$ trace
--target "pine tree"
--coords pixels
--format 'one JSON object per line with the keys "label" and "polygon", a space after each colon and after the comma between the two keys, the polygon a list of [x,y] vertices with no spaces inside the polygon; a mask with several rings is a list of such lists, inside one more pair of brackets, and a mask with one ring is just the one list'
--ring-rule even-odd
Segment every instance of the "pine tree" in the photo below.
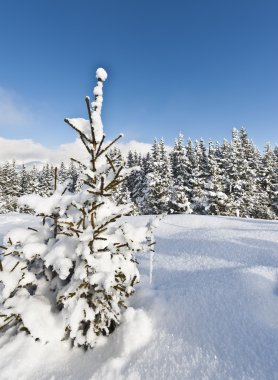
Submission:
{"label": "pine tree", "polygon": [[214,146],[214,144],[209,140],[208,157],[208,177],[207,181],[205,185],[207,200],[208,204],[206,208],[206,213],[213,215],[227,215],[227,211],[228,207],[227,201],[228,197],[224,192],[222,180],[223,172],[220,166],[221,158],[221,154],[219,145]]}
{"label": "pine tree", "polygon": [[192,142],[193,141],[189,138],[187,141],[186,150],[186,154],[187,164],[185,168],[184,179],[184,183],[186,190],[187,196],[189,200],[190,204],[192,201],[192,180],[193,168],[195,164],[196,159],[195,158],[195,154]]}
{"label": "pine tree", "polygon": [[33,167],[29,174],[29,189],[27,193],[28,194],[33,194],[31,193],[38,194],[39,190],[39,173],[36,167],[34,165]]}
{"label": "pine tree", "polygon": [[127,156],[127,167],[130,168],[136,165],[135,162],[135,157],[134,157],[136,152],[133,153],[130,149]]}
{"label": "pine tree", "polygon": [[1,183],[1,209],[3,213],[16,211],[18,207],[17,203],[17,199],[20,194],[20,190],[18,174],[16,170],[16,164],[14,160],[11,165],[8,161],[2,166]]}
{"label": "pine tree", "polygon": [[[130,208],[125,205],[115,205],[112,198],[114,192],[124,179],[122,176],[123,164],[113,160],[109,157],[108,150],[121,136],[121,135],[106,147],[103,147],[105,137],[102,130],[101,114],[102,100],[102,88],[106,75],[103,69],[98,69],[97,73],[98,83],[94,90],[95,98],[91,109],[88,96],[86,100],[89,122],[82,119],[66,119],[67,123],[77,131],[86,149],[92,158],[84,173],[85,177],[82,204],[76,203],[77,213],[68,231],[72,236],[76,234],[80,241],[78,245],[78,260],[75,264],[75,269],[69,283],[59,294],[58,301],[66,314],[76,316],[74,325],[69,317],[67,327],[70,336],[77,345],[90,346],[94,345],[98,335],[109,335],[121,321],[121,309],[125,306],[126,300],[134,291],[134,286],[139,280],[139,273],[137,269],[134,255],[136,250],[145,249],[150,244],[144,239],[149,233],[147,227],[142,230],[141,236],[125,223],[116,224],[122,215],[130,213]],[[108,264],[109,270],[105,269]]]}
{"label": "pine tree", "polygon": [[[113,201],[113,194],[123,181],[123,164],[109,157],[109,150],[121,135],[105,147],[101,116],[103,83],[108,75],[103,69],[97,69],[98,84],[94,89],[95,100],[90,105],[90,99],[86,96],[86,102],[89,120],[79,119],[64,119],[77,132],[90,158],[88,162],[79,164],[84,168],[83,175],[84,181],[79,193],[73,194],[57,183],[57,172],[54,177],[54,193],[47,197],[43,194],[25,196],[22,202],[35,210],[36,214],[43,216],[42,223],[37,229],[14,231],[5,240],[5,247],[2,247],[1,257],[0,280],[2,284],[0,317],[3,321],[3,329],[16,325],[19,330],[23,329],[34,337],[44,341],[69,337],[75,345],[87,348],[95,345],[100,335],[110,335],[121,321],[121,313],[127,306],[127,300],[134,291],[135,284],[139,282],[139,274],[136,264],[135,252],[140,251],[151,251],[154,243],[151,223],[144,227],[134,228],[120,218],[130,213],[130,207],[126,205],[116,205]],[[45,170],[52,172],[48,165]]]}
{"label": "pine tree", "polygon": [[148,152],[144,158],[143,156],[142,163],[142,169],[144,173],[145,177],[149,172],[150,174],[151,168],[152,157],[151,152]]}
{"label": "pine tree", "polygon": [[48,198],[37,195],[27,195],[22,197],[21,206],[32,208],[43,217],[43,222],[36,228],[18,228],[9,232],[4,238],[4,245],[0,257],[0,281],[3,287],[0,297],[0,330],[5,331],[12,326],[18,331],[25,331],[36,339],[47,342],[53,338],[62,339],[65,335],[62,325],[55,309],[52,292],[57,292],[66,272],[70,269],[68,259],[64,258],[61,249],[63,241],[57,239],[58,233],[63,231],[63,227],[59,225],[59,213],[62,215],[71,202],[71,198],[62,196],[63,188],[55,189],[53,196]]}
{"label": "pine tree", "polygon": [[127,178],[127,187],[129,191],[131,199],[135,207],[135,213],[144,213],[144,188],[146,184],[146,175],[144,171],[143,162],[142,157],[135,152],[133,154],[129,154],[128,166],[131,170]]}
{"label": "pine tree", "polygon": [[108,154],[109,149],[121,136],[105,147],[101,116],[103,83],[108,75],[103,69],[97,69],[98,84],[94,89],[95,100],[90,105],[90,99],[86,96],[86,102],[89,120],[79,119],[64,119],[77,132],[90,158],[86,163],[79,163],[84,169],[84,183],[79,193],[72,194],[57,183],[57,176],[55,175],[55,192],[48,197],[37,195],[26,196],[22,201],[35,209],[36,213],[43,216],[43,220],[38,229],[15,231],[5,240],[6,245],[1,254],[0,280],[4,286],[0,302],[0,317],[4,322],[3,329],[16,325],[18,329],[23,329],[34,337],[44,341],[69,337],[75,345],[87,348],[95,346],[100,335],[110,335],[121,321],[122,310],[126,308],[127,298],[134,293],[134,285],[139,282],[139,274],[136,264],[135,252],[140,251],[151,251],[154,244],[151,222],[146,227],[135,228],[120,219],[131,211],[127,205],[115,205],[112,198],[114,192],[124,179],[122,175],[123,167],[111,159]]}
{"label": "pine tree", "polygon": [[39,180],[38,191],[39,195],[45,196],[47,197],[53,194],[53,190],[54,176],[53,167],[50,166],[48,162],[46,165],[44,165],[42,170],[40,174]]}
{"label": "pine tree", "polygon": [[58,179],[60,183],[64,183],[68,178],[68,171],[64,163],[65,162],[61,162],[60,167],[58,171]]}
{"label": "pine tree", "polygon": [[18,174],[16,168],[16,163],[14,159],[13,161],[8,172],[7,183],[7,189],[10,196],[14,197],[18,197],[20,193],[19,179]]}
{"label": "pine tree", "polygon": [[277,197],[276,186],[277,182],[276,173],[276,166],[275,168],[276,157],[274,153],[270,144],[268,143],[265,147],[264,155],[262,159],[260,170],[260,188],[262,192],[263,197],[261,197],[261,208],[262,206],[264,211],[263,216],[269,219],[275,219],[276,215],[276,203]]}
{"label": "pine tree", "polygon": [[192,211],[186,194],[185,177],[187,172],[188,164],[188,159],[186,155],[186,151],[183,145],[183,135],[180,133],[175,143],[173,150],[171,154],[171,161],[173,177],[173,190],[170,202],[170,206],[174,213],[191,213]]}
{"label": "pine tree", "polygon": [[235,127],[232,131],[232,140],[230,145],[230,149],[229,166],[227,167],[226,176],[228,184],[228,196],[230,205],[231,215],[241,216],[244,209],[243,201],[243,197],[245,186],[245,182],[244,173],[247,167],[247,163],[244,157],[241,143],[238,131]]}
{"label": "pine tree", "polygon": [[[117,187],[113,193],[112,198],[116,205],[126,205],[130,207],[130,215],[135,215],[139,212],[135,204],[132,200],[130,192],[128,188],[128,177],[122,174],[118,177],[121,182]],[[115,147],[107,154],[107,155],[114,166],[117,171],[120,167],[125,168],[126,164],[124,160],[121,152],[119,148]],[[122,173],[124,172],[123,170]]]}
{"label": "pine tree", "polygon": [[199,140],[201,141],[196,141],[195,146],[193,159],[192,166],[192,174],[190,180],[190,185],[192,189],[191,197],[191,201],[194,213],[201,214],[206,214],[206,210],[208,206],[208,202],[205,189],[205,184],[208,178],[208,165],[207,160],[206,149],[203,140]]}
{"label": "pine tree", "polygon": [[141,153],[137,153],[135,150],[135,162],[136,166],[142,167],[142,162],[143,158]]}
{"label": "pine tree", "polygon": [[17,195],[24,195],[30,193],[30,177],[29,173],[26,169],[25,165],[23,163],[21,171],[19,173],[19,194]]}
{"label": "pine tree", "polygon": [[75,191],[76,193],[77,188],[78,174],[77,169],[73,161],[71,159],[70,165],[68,171],[68,178],[70,181],[68,188],[70,192],[74,193]]}
{"label": "pine tree", "polygon": [[264,196],[261,192],[259,182],[259,172],[260,168],[261,156],[258,150],[255,146],[253,142],[249,140],[245,129],[241,127],[240,135],[242,151],[243,158],[242,173],[242,178],[244,189],[242,197],[241,206],[241,215],[248,217],[261,217],[265,212],[265,207],[261,205]]}
{"label": "pine tree", "polygon": [[143,172],[141,167],[142,163],[142,157],[135,151],[129,151],[128,153],[126,165],[130,170],[125,182],[123,183],[123,187],[122,191],[125,195],[125,197],[128,202],[132,202],[133,211],[132,214],[135,215],[139,214],[142,207],[144,177]]}
{"label": "pine tree", "polygon": [[257,191],[256,176],[255,162],[254,151],[246,133],[245,129],[242,127],[239,134],[241,146],[241,154],[242,158],[240,175],[240,179],[242,183],[242,187],[243,191],[241,197],[240,211],[240,215],[244,217],[248,217],[253,216],[253,209],[255,204]]}
{"label": "pine tree", "polygon": [[143,186],[143,197],[141,201],[142,206],[140,211],[144,214],[159,214],[160,212],[155,205],[157,197],[156,190],[156,185],[158,181],[157,165],[158,159],[158,143],[156,138],[152,146],[152,150],[151,155],[149,152],[143,160],[144,181]]}
{"label": "pine tree", "polygon": [[144,202],[144,208],[143,212],[146,214],[157,214],[166,213],[170,212],[170,203],[172,188],[173,186],[172,181],[172,177],[170,161],[166,152],[164,142],[162,139],[159,143],[155,139],[152,149],[152,154],[146,168],[147,172],[144,187],[145,185],[145,190],[143,204]]}
{"label": "pine tree", "polygon": [[4,166],[0,165],[0,213],[4,213],[6,212],[5,201],[5,185],[4,170]]}

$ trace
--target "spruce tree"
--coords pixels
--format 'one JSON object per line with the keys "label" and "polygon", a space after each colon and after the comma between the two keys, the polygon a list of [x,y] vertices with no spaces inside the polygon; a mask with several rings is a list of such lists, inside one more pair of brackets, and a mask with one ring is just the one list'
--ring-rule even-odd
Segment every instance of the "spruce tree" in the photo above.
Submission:
{"label": "spruce tree", "polygon": [[192,202],[192,178],[193,168],[195,164],[195,154],[192,142],[190,138],[187,140],[187,144],[185,148],[186,150],[186,165],[184,175],[184,183],[187,195],[188,198],[190,203]]}
{"label": "spruce tree", "polygon": [[[80,163],[83,168],[83,185],[79,193],[73,194],[58,184],[56,172],[54,178],[54,189],[51,195],[26,195],[22,202],[35,210],[36,214],[43,217],[42,222],[36,229],[12,231],[6,239],[1,253],[0,283],[1,281],[0,316],[3,322],[2,329],[16,325],[18,329],[23,329],[34,337],[44,341],[67,338],[71,339],[74,345],[86,348],[95,346],[100,335],[110,335],[121,321],[121,313],[127,306],[127,300],[134,292],[134,287],[139,281],[140,276],[137,268],[135,255],[137,251],[152,251],[154,243],[151,223],[144,227],[136,228],[126,223],[121,217],[130,213],[129,205],[117,205],[113,200],[113,194],[124,180],[123,172],[124,168],[123,164],[109,156],[109,150],[121,135],[105,147],[101,116],[103,83],[108,75],[103,69],[97,69],[97,85],[94,89],[95,98],[93,102],[86,96],[86,102],[89,119],[64,119],[78,134],[89,157],[88,161]],[[49,165],[45,171],[51,172]]]}
{"label": "spruce tree", "polygon": [[4,166],[0,165],[0,214],[1,214],[6,212],[5,201],[5,187],[4,170]]}
{"label": "spruce tree", "polygon": [[65,165],[64,162],[61,162],[58,172],[58,179],[60,183],[64,183],[68,178],[69,177],[68,174],[68,170]]}
{"label": "spruce tree", "polygon": [[187,189],[185,185],[185,177],[187,172],[188,164],[188,159],[186,155],[186,151],[183,145],[183,135],[180,133],[175,143],[173,150],[171,154],[171,161],[173,177],[173,189],[170,204],[173,213],[192,213],[186,192]]}
{"label": "spruce tree", "polygon": [[[97,76],[98,82],[94,90],[95,99],[92,103],[92,109],[88,96],[86,101],[89,120],[79,119],[64,119],[78,133],[84,146],[90,157],[90,162],[86,164],[84,186],[82,192],[82,203],[75,202],[76,213],[66,232],[79,241],[77,249],[77,259],[75,263],[74,271],[67,284],[58,295],[58,304],[63,308],[67,321],[67,330],[74,343],[86,347],[93,347],[98,335],[109,335],[121,321],[121,311],[126,305],[126,300],[134,291],[134,285],[139,282],[139,273],[136,266],[135,253],[138,250],[150,249],[149,245],[153,243],[151,236],[150,227],[143,228],[140,233],[125,223],[120,221],[121,216],[131,213],[130,207],[126,205],[116,205],[113,201],[113,194],[124,179],[122,173],[124,169],[123,163],[109,157],[109,149],[119,139],[121,135],[104,147],[105,136],[103,132],[101,117],[103,83],[108,75],[103,69],[97,69]],[[74,321],[70,316],[75,315]]]}
{"label": "spruce tree", "polygon": [[261,162],[260,173],[260,188],[265,196],[261,198],[262,206],[264,206],[264,210],[265,216],[269,219],[275,219],[276,215],[277,190],[276,183],[277,185],[276,170],[275,163],[276,157],[270,144],[266,144],[264,154]]}
{"label": "spruce tree", "polygon": [[135,157],[134,159],[135,151],[134,153],[130,150],[128,151],[127,160],[127,167],[130,168],[134,166],[135,166]]}
{"label": "spruce tree", "polygon": [[19,173],[19,194],[17,195],[24,195],[30,193],[30,177],[29,173],[26,169],[25,165],[23,164],[20,172]]}
{"label": "spruce tree", "polygon": [[[120,174],[119,179],[121,183],[117,187],[113,193],[112,198],[116,205],[126,205],[130,207],[130,215],[136,215],[138,212],[136,205],[132,201],[130,192],[128,186],[128,176],[126,175]],[[119,148],[115,147],[109,151],[107,155],[109,156],[109,158],[113,163],[116,170],[120,168],[121,167],[125,168],[126,164],[122,154]],[[124,172],[123,170],[122,173]]]}
{"label": "spruce tree", "polygon": [[265,206],[263,206],[264,200],[263,201],[264,195],[261,191],[259,181],[259,175],[261,159],[261,155],[260,153],[252,141],[248,139],[247,133],[245,128],[241,128],[240,134],[242,150],[243,158],[242,173],[242,178],[244,186],[244,192],[242,198],[241,215],[248,217],[262,217],[265,213]]}
{"label": "spruce tree", "polygon": [[33,193],[38,194],[39,190],[39,173],[38,169],[34,166],[33,166],[29,174],[29,190],[28,194],[32,194]]}
{"label": "spruce tree", "polygon": [[18,207],[17,202],[17,198],[19,197],[20,193],[19,179],[18,174],[16,170],[16,164],[14,159],[12,163],[7,162],[3,165],[2,169],[1,190],[1,196],[2,200],[1,204],[2,212],[11,212],[16,211]]}
{"label": "spruce tree", "polygon": [[70,267],[68,262],[61,255],[62,239],[57,239],[58,233],[62,233],[63,228],[59,223],[59,216],[64,216],[64,212],[71,202],[71,198],[62,196],[64,190],[55,186],[54,195],[48,198],[38,195],[26,195],[21,198],[21,206],[31,208],[44,219],[36,228],[18,228],[9,232],[4,238],[4,245],[0,254],[0,282],[3,286],[0,296],[0,330],[5,331],[12,326],[18,331],[25,331],[36,339],[47,342],[54,338],[62,339],[65,334],[61,321],[57,314],[57,306],[52,302],[59,289],[58,284],[64,280],[64,274]]}
{"label": "spruce tree", "polygon": [[46,163],[48,164],[44,165],[40,173],[39,180],[38,191],[39,195],[48,197],[49,196],[53,194],[54,176],[53,168],[51,167],[49,163]]}
{"label": "spruce tree", "polygon": [[[144,198],[146,182],[146,176],[143,167],[139,166],[130,167],[131,170],[127,178],[127,185],[130,195],[131,199],[135,206],[135,211],[136,209],[138,213],[144,213]],[[133,162],[136,163],[135,159]],[[139,160],[136,162],[140,162]]]}
{"label": "spruce tree", "polygon": [[231,215],[241,216],[244,209],[243,206],[243,198],[245,183],[243,176],[246,169],[246,162],[244,159],[241,143],[238,131],[235,127],[232,131],[232,139],[229,152],[228,165],[226,169],[226,177],[228,188],[228,199],[229,199]]}
{"label": "spruce tree", "polygon": [[159,143],[156,139],[152,147],[152,152],[150,159],[147,163],[147,173],[145,178],[144,207],[144,214],[155,214],[168,213],[170,210],[170,203],[172,188],[173,187],[170,161],[166,152],[164,142],[161,138],[161,140]]}
{"label": "spruce tree", "polygon": [[78,174],[76,166],[72,160],[71,159],[70,165],[68,171],[68,178],[70,181],[68,188],[70,192],[74,193],[75,192],[76,192],[78,178]]}
{"label": "spruce tree", "polygon": [[43,216],[42,223],[37,229],[14,231],[5,240],[6,246],[2,248],[1,257],[0,280],[4,286],[0,302],[0,317],[3,321],[2,328],[6,329],[7,325],[16,325],[42,341],[66,338],[71,339],[74,345],[86,348],[94,347],[100,335],[109,335],[120,324],[122,311],[127,307],[127,299],[134,291],[134,287],[139,281],[139,274],[135,255],[137,251],[152,251],[154,243],[151,224],[136,229],[120,218],[129,213],[131,209],[126,205],[116,205],[113,201],[113,194],[124,179],[123,175],[124,167],[115,163],[109,156],[108,151],[121,135],[105,147],[101,116],[103,83],[108,75],[103,69],[97,69],[97,85],[94,89],[95,100],[90,104],[90,99],[86,96],[86,102],[89,119],[64,119],[78,134],[89,156],[88,161],[80,164],[84,169],[83,173],[84,181],[79,193],[73,194],[57,183],[57,176],[55,175],[55,188],[53,194],[48,197],[37,195],[25,196],[24,203],[35,209],[36,213]]}
{"label": "spruce tree", "polygon": [[207,200],[208,203],[206,209],[206,213],[213,215],[227,215],[227,211],[228,207],[227,201],[228,197],[224,192],[222,180],[223,172],[220,166],[221,159],[221,155],[220,148],[218,144],[214,145],[211,140],[209,142],[208,155],[208,176],[207,181],[205,185]]}
{"label": "spruce tree", "polygon": [[194,213],[201,214],[206,214],[206,210],[208,203],[205,188],[205,184],[207,180],[208,176],[208,165],[207,160],[206,149],[203,140],[195,142],[194,156],[191,158],[193,159],[192,166],[192,174],[190,180],[190,185],[192,189],[191,196],[191,200],[192,206]]}

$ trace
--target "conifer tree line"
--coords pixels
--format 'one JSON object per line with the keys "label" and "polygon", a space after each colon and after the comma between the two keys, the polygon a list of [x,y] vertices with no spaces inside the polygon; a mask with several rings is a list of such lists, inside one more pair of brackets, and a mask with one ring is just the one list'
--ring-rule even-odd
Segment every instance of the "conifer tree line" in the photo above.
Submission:
{"label": "conifer tree line", "polygon": [[209,141],[207,147],[202,139],[193,142],[189,139],[185,144],[182,134],[179,135],[172,150],[167,154],[163,140],[155,141],[152,146],[152,150],[144,157],[135,153],[129,152],[126,165],[132,170],[127,180],[127,186],[132,200],[141,214],[178,213],[189,213],[213,215],[236,216],[267,219],[277,219],[278,215],[278,147],[273,148],[267,143],[262,154],[248,136],[244,127],[241,130],[233,129],[231,141],[224,140],[221,145],[217,142]]}
{"label": "conifer tree line", "polygon": [[[52,195],[54,191],[54,187],[55,170],[54,166],[47,163],[40,170],[35,166],[29,171],[23,163],[19,168],[15,161],[11,163],[7,162],[1,165],[0,166],[0,213],[6,213],[16,211],[21,211],[17,201],[20,196],[31,194],[36,194],[47,197]],[[67,180],[69,180],[68,190],[74,193],[79,190],[81,185],[78,174],[80,171],[79,166],[74,164],[74,161],[67,167],[63,161],[58,168],[58,182],[62,184]]]}
{"label": "conifer tree line", "polygon": [[[155,140],[150,151],[145,156],[135,151],[129,151],[126,161],[126,165],[129,170],[129,174],[113,196],[117,204],[127,204],[132,203],[133,214],[188,213],[274,219],[278,219],[278,147],[273,148],[267,143],[262,154],[248,136],[244,127],[241,130],[233,129],[231,141],[225,140],[221,143],[210,141],[206,144],[202,139],[192,142],[190,138],[186,143],[180,133],[171,151],[167,153],[163,139],[159,141]],[[20,195],[35,193],[44,196],[49,196],[53,193],[54,167],[47,164],[40,171],[33,167],[32,171],[27,171],[24,165],[18,171],[14,161],[12,164],[6,163],[0,166],[0,213],[18,210],[17,199]],[[58,179],[60,184],[69,179],[69,191],[78,192],[82,183],[82,168],[73,162],[68,167],[62,162],[58,170]],[[124,161],[121,151],[116,147],[109,152],[114,165],[120,167]]]}

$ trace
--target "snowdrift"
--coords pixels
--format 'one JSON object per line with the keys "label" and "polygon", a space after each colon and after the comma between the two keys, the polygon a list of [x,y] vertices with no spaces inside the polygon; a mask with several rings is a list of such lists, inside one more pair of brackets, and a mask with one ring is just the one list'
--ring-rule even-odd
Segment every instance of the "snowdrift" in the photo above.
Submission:
{"label": "snowdrift", "polygon": [[[100,345],[93,350],[85,352],[69,346],[69,342],[42,344],[22,333],[17,336],[0,334],[0,380],[50,379],[95,380],[218,379],[278,379],[278,222],[261,220],[190,215],[168,216],[162,220],[156,232],[157,246],[153,266],[153,282],[149,286],[149,258],[146,254],[138,256],[142,279],[126,313],[122,325],[108,338],[104,338]],[[0,215],[0,235],[17,226],[36,226],[35,217],[21,214]],[[144,225],[147,217],[129,217],[129,221],[137,226]]]}

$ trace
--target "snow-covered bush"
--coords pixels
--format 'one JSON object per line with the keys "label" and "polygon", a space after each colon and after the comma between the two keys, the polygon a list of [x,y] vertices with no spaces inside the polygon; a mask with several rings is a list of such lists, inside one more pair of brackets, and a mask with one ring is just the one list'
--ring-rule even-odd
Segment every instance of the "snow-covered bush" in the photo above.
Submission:
{"label": "snow-covered bush", "polygon": [[[66,219],[65,212],[72,201],[73,195],[65,193],[65,186],[58,185],[51,197],[45,197],[35,194],[22,197],[20,203],[33,209],[35,213],[43,218],[38,227],[26,229],[22,228],[14,229],[4,237],[4,244],[0,260],[0,281],[2,288],[0,292],[0,329],[16,326],[17,330],[24,330],[28,332],[35,338],[45,342],[57,337],[64,338],[62,318],[57,315],[55,296],[62,284],[63,274],[67,263],[62,261],[59,251],[63,245],[69,247],[70,243],[63,234],[63,226],[59,223]],[[52,256],[57,253],[55,260]]]}
{"label": "snow-covered bush", "polygon": [[34,337],[44,341],[69,337],[75,345],[86,348],[95,346],[100,335],[109,335],[121,321],[121,311],[127,307],[127,298],[134,293],[134,286],[140,281],[135,254],[139,251],[149,251],[153,249],[154,241],[152,232],[153,224],[136,229],[121,218],[132,213],[129,203],[115,203],[113,195],[125,179],[123,164],[115,163],[109,149],[121,136],[105,147],[101,112],[103,97],[103,83],[108,76],[102,68],[97,70],[97,85],[94,89],[95,100],[90,104],[90,98],[86,96],[86,102],[89,120],[78,118],[65,120],[78,134],[88,154],[88,160],[79,164],[84,168],[82,181],[83,185],[78,193],[74,194],[68,191],[66,186],[55,183],[55,190],[51,196],[30,195],[24,196],[20,203],[32,208],[43,218],[41,224],[37,229],[14,231],[5,239],[0,268],[1,303],[0,316],[3,321],[2,327],[13,325],[26,330]]}

